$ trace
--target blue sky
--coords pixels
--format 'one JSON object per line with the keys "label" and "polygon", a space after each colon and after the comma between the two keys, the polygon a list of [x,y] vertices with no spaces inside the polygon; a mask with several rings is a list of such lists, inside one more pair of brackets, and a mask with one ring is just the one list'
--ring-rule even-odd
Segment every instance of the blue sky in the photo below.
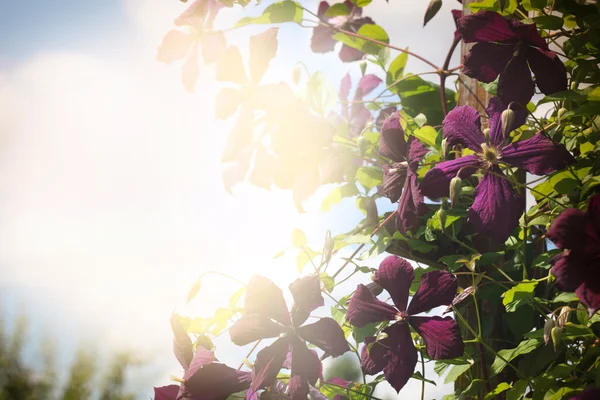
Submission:
{"label": "blue sky", "polygon": [[[168,384],[168,375],[179,371],[172,355],[168,319],[172,311],[208,316],[237,288],[218,278],[208,278],[197,300],[185,307],[186,292],[201,272],[212,269],[225,270],[244,280],[254,273],[268,275],[284,288],[297,276],[293,251],[274,261],[273,254],[291,245],[291,230],[297,226],[305,231],[313,248],[320,247],[327,228],[338,233],[352,228],[359,217],[353,210],[352,200],[324,214],[318,209],[329,188],[321,190],[306,204],[307,214],[297,214],[289,192],[269,192],[241,183],[230,197],[221,183],[220,156],[231,122],[214,122],[212,102],[218,90],[212,67],[203,66],[196,94],[186,94],[180,82],[180,64],[162,65],[155,60],[157,46],[185,5],[175,0],[34,1],[10,3],[0,15],[0,43],[0,125],[2,129],[0,157],[0,286],[3,308],[13,314],[23,307],[38,335],[55,336],[67,362],[77,343],[100,339],[107,349],[134,346],[154,364],[138,378],[141,398],[148,398],[149,384]],[[405,0],[394,5],[374,0],[369,15],[388,30],[394,44],[408,46],[441,64],[451,40],[452,22],[445,5],[434,25],[420,28],[426,1]],[[286,25],[280,32],[280,52],[268,71],[273,80],[288,79],[296,61],[305,61],[313,71],[321,68],[334,84],[348,71],[357,74],[357,66],[342,65],[334,55],[312,55],[308,50],[310,32]],[[231,40],[244,49],[247,36],[261,28],[249,28],[232,34]],[[239,351],[224,349],[218,356],[225,361],[238,362]],[[425,72],[428,67],[410,59],[408,71]],[[246,11],[255,15],[260,10],[252,5]]]}

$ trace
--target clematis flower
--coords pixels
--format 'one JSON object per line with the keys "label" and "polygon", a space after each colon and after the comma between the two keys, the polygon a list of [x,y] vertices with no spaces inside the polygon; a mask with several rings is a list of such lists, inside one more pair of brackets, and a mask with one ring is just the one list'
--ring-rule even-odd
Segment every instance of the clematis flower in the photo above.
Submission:
{"label": "clematis flower", "polygon": [[186,58],[182,73],[182,79],[185,89],[192,92],[196,83],[199,72],[198,58],[199,54],[199,48],[201,44],[203,60],[207,63],[215,62],[226,47],[225,37],[222,32],[212,32],[212,26],[213,20],[224,5],[219,0],[196,0],[175,21],[175,25],[181,29],[173,29],[166,34],[158,50],[157,57],[158,61],[169,63]]}
{"label": "clematis flower", "polygon": [[289,287],[295,302],[289,313],[281,290],[269,279],[259,276],[253,276],[248,286],[245,302],[245,315],[229,329],[232,342],[241,346],[262,339],[279,337],[274,343],[263,349],[257,354],[252,375],[252,383],[247,396],[253,396],[260,389],[272,384],[284,364],[290,367],[291,371],[287,395],[293,400],[307,398],[310,385],[314,385],[321,375],[321,363],[316,352],[307,348],[306,342],[310,342],[335,358],[346,352],[349,348],[341,328],[332,318],[321,318],[315,323],[304,325],[311,312],[324,304],[320,289],[320,280],[316,275],[298,279]]}
{"label": "clematis flower", "polygon": [[404,232],[413,229],[418,223],[418,216],[426,213],[428,209],[425,203],[417,181],[417,175],[418,161],[429,151],[416,137],[410,137],[407,144],[405,134],[400,122],[400,114],[396,111],[384,121],[381,131],[379,155],[392,159],[393,163],[383,167],[384,172],[383,189],[385,195],[393,202],[399,201],[396,224],[398,229]]}
{"label": "clematis flower", "polygon": [[[357,32],[364,24],[374,24],[374,21],[369,17],[362,17],[362,8],[355,5],[350,0],[346,0],[343,4],[347,6],[348,10],[348,14],[331,17],[325,15],[330,6],[325,0],[320,2],[317,14],[320,20],[329,24],[337,28],[353,32]],[[313,29],[313,33],[311,41],[311,49],[317,53],[326,53],[334,50],[335,45],[337,42],[333,37],[337,31],[330,26],[318,26]],[[344,62],[348,62],[357,61],[363,58],[364,53],[359,50],[355,49],[344,44],[339,54],[340,59]]]}
{"label": "clematis flower", "polygon": [[600,195],[596,195],[589,200],[587,210],[584,212],[575,208],[570,208],[564,211],[556,218],[546,236],[565,252],[559,256],[553,266],[552,271],[556,277],[557,287],[565,291],[574,291],[582,302],[587,308],[590,316],[600,309]]}
{"label": "clematis flower", "polygon": [[[536,84],[542,93],[549,94],[567,89],[567,79],[565,66],[555,53],[549,49],[546,43],[539,34],[534,24],[527,25],[512,19],[508,20],[493,11],[480,11],[474,14],[465,16],[457,20],[457,28],[465,43],[476,43],[464,60],[463,73],[482,82],[488,83],[494,81],[499,75],[498,90],[498,95],[506,105],[513,101],[525,106],[532,97]],[[536,83],[532,80],[530,69],[535,75]]]}
{"label": "clematis flower", "polygon": [[408,305],[409,289],[414,278],[414,269],[407,261],[396,256],[387,256],[376,271],[374,281],[384,288],[390,295],[395,307],[376,299],[364,285],[358,285],[357,289],[350,301],[347,313],[347,319],[353,326],[362,327],[370,323],[389,321],[395,321],[382,331],[387,337],[378,340],[374,337],[366,337],[361,356],[361,366],[364,373],[373,375],[383,371],[387,381],[399,392],[409,380],[414,371],[417,361],[417,351],[412,340],[409,324],[419,333],[425,342],[428,356],[432,359],[449,359],[461,356],[464,352],[464,346],[458,326],[451,317],[427,316],[415,316],[436,307],[451,303],[457,290],[458,284],[456,278],[447,271],[432,271],[422,275],[420,287]]}
{"label": "clematis flower", "polygon": [[349,73],[342,80],[340,86],[339,96],[342,103],[342,117],[349,122],[350,133],[350,137],[357,137],[365,127],[367,123],[371,118],[371,112],[367,109],[362,101],[364,96],[369,94],[381,84],[382,80],[375,75],[369,74],[362,76],[355,91],[350,107],[348,99],[352,83]]}
{"label": "clematis flower", "polygon": [[174,334],[174,351],[184,370],[183,382],[181,386],[171,385],[160,387],[155,387],[155,400],[225,400],[232,394],[246,390],[250,387],[251,376],[249,372],[239,371],[219,362],[212,351],[208,347],[207,342],[198,340],[195,354],[193,348],[191,340],[175,315],[171,319],[171,323]]}
{"label": "clematis flower", "polygon": [[436,198],[449,196],[449,186],[451,179],[457,176],[463,180],[479,170],[483,170],[483,176],[474,191],[475,200],[468,213],[470,221],[478,233],[483,233],[500,242],[504,242],[516,226],[525,206],[523,196],[515,192],[508,177],[500,170],[500,165],[518,167],[536,175],[545,175],[564,168],[575,160],[563,145],[556,144],[541,133],[529,139],[513,143],[506,143],[510,140],[509,133],[515,127],[521,125],[524,120],[517,110],[513,125],[506,127],[502,127],[502,112],[506,109],[499,98],[492,98],[486,110],[489,117],[490,126],[489,141],[482,132],[479,112],[469,106],[459,106],[452,110],[443,121],[444,136],[450,145],[460,144],[467,147],[477,153],[439,163],[427,173],[419,185],[424,196]]}
{"label": "clematis flower", "polygon": [[572,397],[568,400],[596,400],[600,398],[600,389],[593,387],[588,387],[582,392],[573,397]]}

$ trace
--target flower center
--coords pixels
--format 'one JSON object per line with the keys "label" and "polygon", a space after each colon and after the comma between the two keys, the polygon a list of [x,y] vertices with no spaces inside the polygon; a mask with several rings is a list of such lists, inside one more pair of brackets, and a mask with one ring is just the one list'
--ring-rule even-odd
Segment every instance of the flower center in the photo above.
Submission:
{"label": "flower center", "polygon": [[494,164],[497,164],[500,158],[501,158],[499,153],[497,149],[494,147],[492,147],[485,143],[481,143],[482,152],[478,154],[482,160],[490,167]]}
{"label": "flower center", "polygon": [[408,321],[409,316],[405,311],[401,311],[397,313],[395,317],[395,320],[399,322],[404,322]]}

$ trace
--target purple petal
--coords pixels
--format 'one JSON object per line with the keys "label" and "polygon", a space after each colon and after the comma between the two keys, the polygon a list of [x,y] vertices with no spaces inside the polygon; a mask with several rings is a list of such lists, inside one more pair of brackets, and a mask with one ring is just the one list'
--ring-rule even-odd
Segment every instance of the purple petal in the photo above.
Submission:
{"label": "purple petal", "polygon": [[253,392],[270,385],[276,378],[287,356],[290,345],[290,337],[284,337],[277,340],[272,344],[262,349],[257,355],[252,373],[252,383],[249,389]]}
{"label": "purple petal", "polygon": [[436,360],[441,359],[450,359],[462,356],[464,352],[464,345],[459,328],[454,319],[447,317],[443,318],[438,316],[432,317],[410,317],[410,324],[423,338],[425,342],[428,356],[432,359]]}
{"label": "purple petal", "polygon": [[204,63],[209,64],[217,61],[218,59],[223,53],[227,46],[224,34],[221,32],[210,32],[201,35],[200,40],[202,52]]}
{"label": "purple petal", "polygon": [[232,342],[240,347],[258,340],[263,339],[277,337],[283,332],[283,327],[267,318],[259,315],[245,315],[230,327],[229,332]]}
{"label": "purple petal", "polygon": [[500,75],[497,92],[503,103],[508,104],[515,102],[523,107],[525,107],[534,94],[534,85],[529,68],[527,64],[526,54],[523,48],[518,55],[513,57],[507,66],[504,72]]}
{"label": "purple petal", "polygon": [[580,248],[582,243],[585,243],[586,235],[587,216],[581,210],[574,208],[569,208],[562,212],[554,221],[551,227],[546,233],[546,237],[556,244],[557,247],[561,249],[569,249]]}
{"label": "purple petal", "polygon": [[400,112],[395,112],[384,121],[381,130],[379,146],[379,154],[392,160],[398,162],[406,161],[407,148],[407,144],[405,140],[405,134],[400,122]]}
{"label": "purple petal", "polygon": [[572,397],[568,400],[596,400],[600,398],[600,389],[598,389],[594,387],[588,387],[582,392],[578,394],[574,397]]}
{"label": "purple petal", "polygon": [[394,255],[384,258],[376,272],[374,281],[386,290],[390,295],[398,310],[405,311],[407,306],[410,287],[414,278],[414,268],[404,259]]}
{"label": "purple petal", "polygon": [[485,42],[481,42],[475,44],[471,49],[469,53],[465,56],[462,71],[466,75],[470,77],[486,83],[492,82],[497,78],[499,74],[503,72],[506,66],[513,56],[514,50],[514,46],[510,44],[501,44]]}
{"label": "purple petal", "polygon": [[352,84],[351,78],[348,72],[342,79],[340,83],[339,96],[343,103],[348,101],[349,94]]}
{"label": "purple petal", "polygon": [[[382,371],[386,364],[385,356],[386,356],[388,349],[379,342],[377,342],[375,336],[370,336],[365,338],[364,345],[361,352],[361,368],[364,374],[373,375],[377,374]],[[370,347],[368,346],[373,343]]]}
{"label": "purple petal", "polygon": [[195,40],[195,36],[193,34],[187,33],[177,30],[170,30],[165,36],[158,50],[157,56],[157,60],[161,62],[170,63],[177,60],[183,59],[187,54],[192,44]]}
{"label": "purple petal", "polygon": [[254,275],[249,282],[245,299],[245,312],[249,314],[255,314],[274,319],[282,324],[287,326],[291,325],[289,314],[287,308],[281,289],[276,286],[272,281],[264,277],[258,275]]}
{"label": "purple petal", "polygon": [[398,312],[394,307],[375,298],[365,285],[359,284],[356,291],[350,300],[346,316],[347,320],[353,325],[358,327],[362,327],[370,323],[393,320]]}
{"label": "purple petal", "polygon": [[194,356],[193,349],[193,344],[185,328],[181,325],[179,317],[175,314],[173,314],[170,319],[171,326],[174,334],[173,349],[176,358],[184,369],[188,368]]}
{"label": "purple petal", "polygon": [[501,152],[502,160],[514,166],[524,169],[533,174],[538,175],[546,175],[558,170],[564,169],[569,165],[575,162],[574,158],[566,149],[562,144],[556,144],[551,140],[542,134],[538,134],[526,140],[513,143],[506,147]]}
{"label": "purple petal", "polygon": [[314,323],[306,325],[296,329],[297,334],[303,339],[316,346],[332,356],[335,357],[339,356],[350,350],[342,329],[334,319],[325,317]]}
{"label": "purple petal", "polygon": [[541,92],[548,95],[556,92],[563,91],[568,89],[568,85],[566,69],[563,63],[554,52],[533,48],[529,48],[527,54],[527,61],[536,78],[536,83]]}
{"label": "purple petal", "polygon": [[362,76],[358,84],[354,98],[356,100],[360,100],[365,96],[369,94],[382,83],[382,79],[373,74],[367,74]]}
{"label": "purple petal", "polygon": [[383,331],[389,336],[380,342],[389,349],[386,358],[387,365],[384,368],[384,374],[387,380],[394,389],[398,392],[404,387],[414,372],[417,361],[417,351],[414,346],[408,325],[405,323],[397,323],[392,325]]}
{"label": "purple petal", "polygon": [[396,163],[392,165],[384,165],[383,168],[384,175],[383,180],[383,193],[393,203],[397,201],[401,197],[403,188],[407,177],[407,166],[400,163]]}
{"label": "purple petal", "polygon": [[455,276],[446,271],[433,271],[422,274],[419,289],[412,299],[406,313],[410,315],[415,315],[439,306],[451,304],[458,289],[458,283]]}
{"label": "purple petal", "polygon": [[377,118],[375,123],[377,130],[381,131],[384,121],[389,117],[397,110],[397,106],[391,106],[385,108],[381,110]]}
{"label": "purple petal", "polygon": [[302,277],[293,282],[289,287],[290,290],[294,299],[294,305],[292,309],[292,319],[294,326],[299,326],[304,323],[312,311],[319,307],[324,305],[324,300],[321,291],[321,285],[320,278],[315,275],[312,276]]}
{"label": "purple petal", "polygon": [[330,8],[330,5],[326,2],[328,1],[322,1],[319,3],[319,7],[317,13],[319,19],[324,20],[326,11]]}
{"label": "purple petal", "polygon": [[449,195],[449,186],[451,179],[461,172],[460,176],[463,180],[478,170],[480,163],[480,159],[475,155],[469,155],[453,160],[445,161],[438,164],[427,173],[419,185],[422,195],[433,198],[446,197]]}
{"label": "purple petal", "polygon": [[180,389],[180,385],[167,385],[169,386],[154,387],[154,400],[176,400]]}
{"label": "purple petal", "polygon": [[414,137],[410,137],[408,142],[409,146],[408,162],[411,168],[416,172],[416,167],[422,157],[426,155],[429,151],[427,147],[417,139],[413,136]]}
{"label": "purple petal", "polygon": [[332,37],[336,32],[332,28],[325,26],[318,26],[313,28],[313,32],[311,40],[311,48],[313,52],[318,53],[326,53],[334,50],[335,44],[338,42]]}
{"label": "purple petal", "polygon": [[524,24],[520,21],[513,19],[507,20],[511,26],[513,30],[517,35],[521,41],[528,44],[542,49],[547,51],[548,47],[546,41],[541,37],[537,29],[535,24]]}
{"label": "purple petal", "polygon": [[586,275],[586,280],[579,286],[575,292],[581,301],[587,308],[590,317],[600,309],[600,275],[598,265],[589,266],[590,270]]}
{"label": "purple petal", "polygon": [[219,0],[198,0],[193,3],[175,20],[175,24],[179,26],[191,26],[199,30],[202,30],[206,28],[210,28],[212,21],[216,16],[219,10],[225,6]]}
{"label": "purple petal", "polygon": [[465,16],[457,20],[458,30],[461,34],[465,43],[478,42],[516,42],[518,39],[507,20],[499,14],[491,11],[480,11],[474,14]]}
{"label": "purple petal", "polygon": [[358,61],[362,59],[364,55],[364,53],[359,50],[355,49],[344,44],[341,49],[339,55],[340,60],[344,62],[351,62]]}
{"label": "purple petal", "polygon": [[396,221],[398,230],[403,233],[411,230],[419,224],[419,217],[428,211],[427,207],[417,179],[417,173],[410,169],[409,168],[407,175],[405,186],[400,199]]}
{"label": "purple petal", "polygon": [[448,113],[443,122],[443,126],[444,136],[447,140],[449,145],[461,144],[476,152],[481,151],[481,144],[486,142],[485,138],[481,130],[480,114],[473,108],[469,106],[458,106]]}
{"label": "purple petal", "polygon": [[209,350],[202,347],[196,349],[194,357],[184,375],[184,380],[186,380],[193,375],[199,370],[206,366],[214,363],[218,363],[218,361],[214,355],[214,352]]}
{"label": "purple petal", "polygon": [[203,367],[191,376],[184,378],[185,382],[182,387],[184,395],[194,398],[212,400],[224,399],[232,394],[243,391],[249,388],[251,379],[251,375],[249,372],[239,371],[220,363],[213,363]]}
{"label": "purple petal", "polygon": [[278,40],[277,35],[280,28],[272,27],[261,33],[250,37],[250,44],[249,67],[251,81],[256,84],[260,81],[267,69],[272,58],[274,58],[277,52],[278,46]]}
{"label": "purple petal", "polygon": [[473,205],[469,211],[469,220],[478,234],[488,235],[499,242],[504,242],[518,224],[519,219],[525,208],[525,199],[515,192],[511,184],[499,168],[495,168],[492,173],[486,172],[475,189],[474,194],[475,199]]}
{"label": "purple petal", "polygon": [[288,394],[292,400],[302,400],[306,399],[309,392],[309,385],[314,385],[322,374],[322,365],[316,352],[307,348],[300,340],[296,339],[292,344],[291,374],[288,386]]}
{"label": "purple petal", "polygon": [[351,130],[350,137],[357,137],[362,131],[365,127],[367,123],[371,120],[371,113],[363,103],[353,103],[351,107],[351,111],[350,126]]}
{"label": "purple petal", "polygon": [[554,264],[551,271],[556,278],[556,287],[563,291],[573,292],[583,283],[585,274],[581,265],[581,259],[576,258],[573,254],[568,255],[562,255]]}

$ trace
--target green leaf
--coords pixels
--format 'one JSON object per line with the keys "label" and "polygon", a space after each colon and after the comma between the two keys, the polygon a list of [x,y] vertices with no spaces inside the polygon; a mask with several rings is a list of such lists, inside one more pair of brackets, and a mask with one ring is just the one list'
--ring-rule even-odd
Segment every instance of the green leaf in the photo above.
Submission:
{"label": "green leaf", "polygon": [[300,248],[304,247],[307,243],[307,239],[305,233],[301,230],[297,228],[294,228],[292,234],[292,242],[295,247]]}
{"label": "green leaf", "polygon": [[326,17],[332,17],[349,15],[349,10],[348,6],[344,3],[337,3],[328,8],[324,15]]}
{"label": "green leaf", "polygon": [[471,368],[472,364],[473,363],[466,363],[464,364],[454,365],[450,370],[444,381],[445,385],[453,382],[461,375]]}
{"label": "green leaf", "polygon": [[556,296],[552,301],[554,303],[564,302],[567,303],[575,301],[578,301],[579,299],[575,293],[571,293],[563,292]]}
{"label": "green leaf", "polygon": [[505,382],[501,382],[490,393],[486,394],[484,400],[490,400],[494,398],[501,393],[511,388],[509,384]]}
{"label": "green leaf", "polygon": [[533,18],[533,19],[537,27],[541,29],[556,30],[562,28],[564,23],[563,18],[555,15],[543,15]]}
{"label": "green leaf", "polygon": [[[401,52],[390,64],[387,71],[386,76],[386,85],[389,86],[391,85],[403,76],[405,67],[407,63],[408,59],[408,53]],[[405,49],[408,50],[408,48]]]}
{"label": "green leaf", "polygon": [[517,357],[521,355],[527,354],[539,347],[543,342],[537,339],[530,339],[520,342],[516,348],[510,349],[504,349],[499,351],[491,367],[491,377],[499,373],[508,365],[507,362],[510,362]]}
{"label": "green leaf", "polygon": [[326,115],[337,103],[339,99],[336,89],[324,76],[319,70],[309,78],[304,89],[303,98],[314,111],[321,115]]}
{"label": "green leaf", "polygon": [[[352,36],[339,32],[332,37],[335,39],[353,48],[360,50],[365,53],[369,54],[378,55],[383,46],[360,37]],[[374,24],[365,24],[355,33],[358,35],[387,44],[389,43],[389,37],[386,31],[378,25]]]}
{"label": "green leaf", "polygon": [[418,251],[425,254],[438,248],[436,247],[438,246],[430,244],[424,241],[412,238],[408,240],[408,244],[411,249]]}
{"label": "green leaf", "polygon": [[302,21],[303,13],[301,6],[297,2],[289,0],[286,0],[274,3],[265,8],[262,15],[255,17],[245,17],[239,20],[235,25],[235,27],[244,26],[250,24],[268,24],[290,22],[300,23]]}
{"label": "green leaf", "polygon": [[337,204],[344,198],[353,196],[359,193],[354,183],[349,183],[344,185],[334,188],[330,193],[323,201],[321,207],[321,211],[329,211],[332,205]]}
{"label": "green leaf", "polygon": [[461,392],[460,393],[460,397],[463,398],[475,396],[478,396],[480,392],[485,385],[486,381],[481,379],[473,379],[467,387]]}
{"label": "green leaf", "polygon": [[435,147],[435,143],[437,135],[437,131],[431,126],[425,126],[415,130],[413,134],[423,143],[429,146]]}
{"label": "green leaf", "polygon": [[533,281],[523,281],[517,285],[507,291],[502,295],[503,299],[503,304],[508,312],[512,312],[516,310],[520,305],[529,303],[526,301],[533,297],[535,288],[539,282]]}
{"label": "green leaf", "polygon": [[427,383],[437,386],[437,384],[432,380],[424,378],[420,371],[416,371],[416,372],[415,371],[411,377],[411,378],[416,379],[421,381],[425,381]]}
{"label": "green leaf", "polygon": [[353,4],[358,5],[356,6],[363,8],[361,7],[365,7],[368,5],[373,1],[371,0],[351,0]]}
{"label": "green leaf", "polygon": [[358,168],[356,175],[357,181],[364,187],[367,192],[376,186],[380,185],[383,181],[383,173],[382,169],[377,167],[371,166],[365,166]]}
{"label": "green leaf", "polygon": [[506,400],[520,400],[524,395],[526,390],[529,385],[529,382],[525,380],[519,380],[512,385],[512,389],[508,390],[506,394]]}

